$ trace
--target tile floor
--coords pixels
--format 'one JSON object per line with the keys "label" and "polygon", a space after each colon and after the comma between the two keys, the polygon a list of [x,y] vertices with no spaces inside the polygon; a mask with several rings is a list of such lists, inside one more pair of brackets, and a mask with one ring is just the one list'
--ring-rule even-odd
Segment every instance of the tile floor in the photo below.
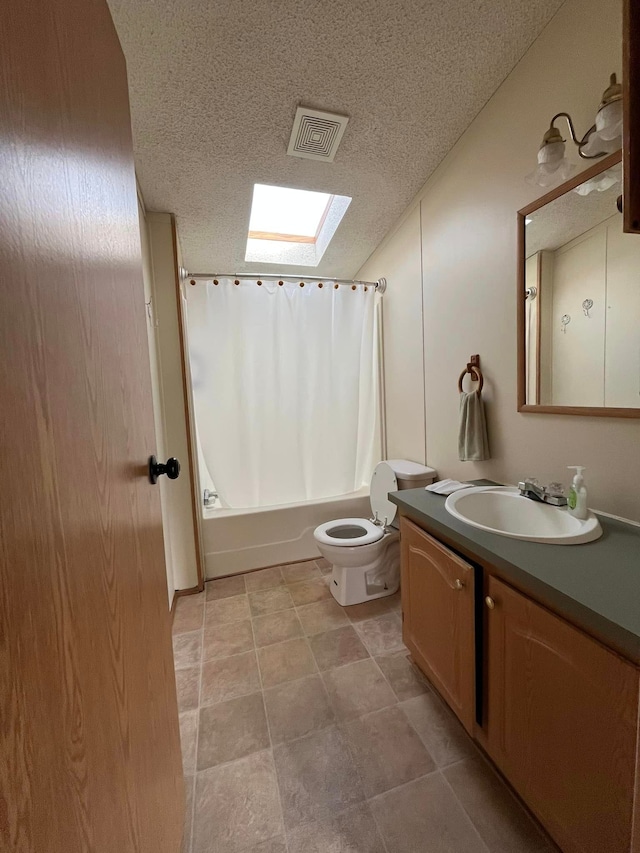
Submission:
{"label": "tile floor", "polygon": [[410,663],[401,638],[400,595],[342,609],[329,595],[329,566],[320,559],[208,582],[204,593],[178,599],[174,622],[174,649],[187,803],[183,853],[543,853],[553,849],[481,756],[453,716]]}

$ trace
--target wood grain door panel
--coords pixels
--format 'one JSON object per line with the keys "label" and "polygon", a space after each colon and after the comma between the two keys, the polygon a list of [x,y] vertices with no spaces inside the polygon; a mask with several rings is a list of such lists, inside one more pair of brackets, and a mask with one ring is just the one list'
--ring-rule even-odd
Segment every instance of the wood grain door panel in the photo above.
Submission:
{"label": "wood grain door panel", "polygon": [[181,838],[184,798],[158,490],[148,484],[144,462],[155,449],[135,185],[125,63],[105,0],[70,0],[58,3],[5,1],[0,10],[3,38],[0,72],[0,393],[1,501],[0,508],[0,739],[0,850],[23,853],[178,853]]}
{"label": "wood grain door panel", "polygon": [[487,749],[509,780],[567,853],[597,853],[629,850],[635,764],[638,703],[638,673],[635,668],[576,629],[492,576],[486,588],[496,607],[486,611],[487,685],[488,694]]}
{"label": "wood grain door panel", "polygon": [[475,705],[474,682],[475,661],[474,620],[474,569],[404,517],[401,521],[403,633],[404,641],[419,666],[443,696],[469,732],[473,730]]}

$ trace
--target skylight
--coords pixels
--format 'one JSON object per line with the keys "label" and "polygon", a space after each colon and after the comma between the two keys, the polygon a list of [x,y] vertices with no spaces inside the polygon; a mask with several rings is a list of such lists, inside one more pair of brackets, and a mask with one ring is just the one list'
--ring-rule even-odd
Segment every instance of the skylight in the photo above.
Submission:
{"label": "skylight", "polygon": [[249,262],[278,263],[288,265],[317,266],[343,217],[351,201],[349,197],[298,189],[256,184],[254,189],[245,260]]}

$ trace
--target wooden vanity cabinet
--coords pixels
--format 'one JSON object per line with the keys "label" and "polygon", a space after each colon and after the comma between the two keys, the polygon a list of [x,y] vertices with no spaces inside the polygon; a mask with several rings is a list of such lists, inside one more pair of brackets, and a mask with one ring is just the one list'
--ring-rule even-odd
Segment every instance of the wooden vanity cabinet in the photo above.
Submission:
{"label": "wooden vanity cabinet", "polygon": [[[640,775],[637,770],[640,672],[636,666],[502,580],[489,566],[481,573],[404,516],[401,520],[403,639],[417,664],[565,853],[640,853]],[[481,685],[482,721],[476,722],[475,680]]]}
{"label": "wooden vanity cabinet", "polygon": [[473,731],[475,711],[474,571],[472,567],[407,519],[402,517],[401,522],[403,639],[417,664],[445,699],[469,732]]}
{"label": "wooden vanity cabinet", "polygon": [[488,576],[485,591],[486,704],[486,749],[508,779],[566,853],[630,851],[636,754],[639,676],[636,668],[574,627],[493,576]]}

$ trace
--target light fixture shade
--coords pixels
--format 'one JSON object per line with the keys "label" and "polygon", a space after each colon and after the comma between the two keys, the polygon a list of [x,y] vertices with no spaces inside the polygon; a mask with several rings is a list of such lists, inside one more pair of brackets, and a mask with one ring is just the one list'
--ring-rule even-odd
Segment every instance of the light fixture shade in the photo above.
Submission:
{"label": "light fixture shade", "polygon": [[587,156],[595,156],[599,153],[605,154],[615,152],[621,148],[622,142],[623,109],[621,99],[601,106],[596,116],[596,130],[592,133],[587,142],[582,148],[583,154]]}
{"label": "light fixture shade", "polygon": [[615,169],[607,169],[606,171],[585,182],[573,190],[577,194],[583,196],[589,195],[593,191],[603,192],[613,186],[621,180]]}
{"label": "light fixture shade", "polygon": [[566,180],[576,168],[567,160],[565,150],[565,143],[561,138],[556,141],[544,142],[538,152],[537,158],[538,164],[535,170],[526,176],[526,181],[531,184],[546,187],[551,186]]}

